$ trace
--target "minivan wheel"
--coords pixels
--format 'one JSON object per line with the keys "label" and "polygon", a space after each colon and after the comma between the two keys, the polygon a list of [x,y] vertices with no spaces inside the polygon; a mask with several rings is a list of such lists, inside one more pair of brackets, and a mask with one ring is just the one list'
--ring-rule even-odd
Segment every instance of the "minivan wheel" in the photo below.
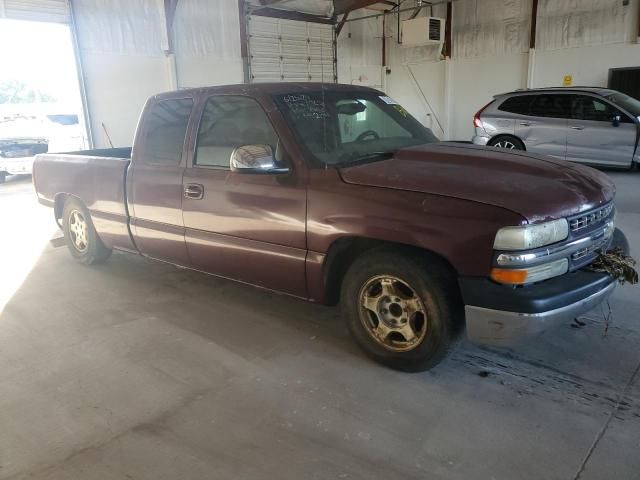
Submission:
{"label": "minivan wheel", "polygon": [[525,150],[525,146],[521,140],[515,137],[507,136],[509,137],[504,136],[493,139],[489,142],[489,146],[506,149],[513,150]]}
{"label": "minivan wheel", "polygon": [[348,271],[342,284],[341,305],[344,319],[352,335],[361,348],[373,359],[394,369],[413,372],[427,370],[438,364],[445,356],[456,337],[462,320],[462,305],[456,285],[451,275],[439,261],[430,262],[423,258],[414,258],[391,251],[380,250],[368,253],[355,260]]}
{"label": "minivan wheel", "polygon": [[69,199],[65,204],[63,214],[63,225],[64,237],[68,248],[72,256],[81,263],[86,264],[104,263],[110,256],[112,251],[106,247],[98,236],[93,225],[89,212],[86,208],[80,201],[73,199]]}

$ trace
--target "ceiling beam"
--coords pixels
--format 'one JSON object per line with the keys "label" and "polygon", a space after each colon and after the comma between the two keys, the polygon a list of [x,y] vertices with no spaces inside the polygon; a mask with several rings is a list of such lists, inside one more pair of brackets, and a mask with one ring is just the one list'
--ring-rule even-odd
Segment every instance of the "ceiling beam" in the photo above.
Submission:
{"label": "ceiling beam", "polygon": [[333,25],[335,23],[334,19],[308,14],[295,11],[266,7],[259,7],[256,9],[250,9],[249,14],[252,15],[292,20],[297,20],[305,22],[316,23],[329,24]]}
{"label": "ceiling beam", "polygon": [[349,11],[355,10],[368,7],[378,3],[388,3],[385,1],[381,2],[380,0],[334,0],[334,4],[335,14],[338,15],[343,14]]}

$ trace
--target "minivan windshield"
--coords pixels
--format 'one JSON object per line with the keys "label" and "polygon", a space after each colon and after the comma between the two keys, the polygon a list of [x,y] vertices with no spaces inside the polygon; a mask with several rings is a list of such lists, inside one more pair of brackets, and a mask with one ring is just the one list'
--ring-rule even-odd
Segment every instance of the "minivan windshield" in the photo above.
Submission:
{"label": "minivan windshield", "polygon": [[635,117],[640,117],[640,101],[637,100],[623,93],[618,92],[605,97],[610,101],[629,113]]}
{"label": "minivan windshield", "polygon": [[399,149],[438,141],[431,131],[422,125],[401,106],[389,97],[361,90],[347,91],[335,91],[327,90],[277,95],[275,100],[298,139],[317,161],[323,165],[343,166],[389,158]]}

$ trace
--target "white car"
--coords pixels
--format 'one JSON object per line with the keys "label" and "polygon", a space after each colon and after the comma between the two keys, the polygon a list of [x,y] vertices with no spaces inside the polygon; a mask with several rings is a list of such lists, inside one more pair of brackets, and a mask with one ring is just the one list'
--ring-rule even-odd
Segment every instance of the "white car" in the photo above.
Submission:
{"label": "white car", "polygon": [[640,165],[640,151],[638,144],[640,129],[640,101],[615,90],[593,87],[562,87],[521,90],[499,95],[474,116],[475,135],[471,141],[476,144],[548,155],[561,159],[590,165],[629,168]]}
{"label": "white car", "polygon": [[0,183],[3,183],[7,175],[31,174],[35,155],[48,152],[48,140],[41,138],[10,138],[0,139]]}

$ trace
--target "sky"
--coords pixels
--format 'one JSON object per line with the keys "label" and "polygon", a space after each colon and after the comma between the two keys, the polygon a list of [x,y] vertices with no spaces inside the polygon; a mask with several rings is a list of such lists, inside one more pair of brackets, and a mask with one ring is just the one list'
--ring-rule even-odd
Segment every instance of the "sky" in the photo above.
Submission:
{"label": "sky", "polygon": [[12,79],[21,80],[35,89],[51,94],[58,99],[60,103],[77,105],[79,101],[78,85],[73,47],[69,29],[66,25],[0,19],[0,82]]}

